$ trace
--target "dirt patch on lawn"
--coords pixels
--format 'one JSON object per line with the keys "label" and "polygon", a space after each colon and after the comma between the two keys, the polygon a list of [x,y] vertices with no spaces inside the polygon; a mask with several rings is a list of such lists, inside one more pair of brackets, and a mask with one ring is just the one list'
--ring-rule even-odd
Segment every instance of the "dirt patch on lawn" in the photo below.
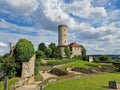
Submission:
{"label": "dirt patch on lawn", "polygon": [[60,70],[62,69],[57,68],[53,68],[49,73],[59,76],[60,76],[68,75],[68,72],[64,71]]}

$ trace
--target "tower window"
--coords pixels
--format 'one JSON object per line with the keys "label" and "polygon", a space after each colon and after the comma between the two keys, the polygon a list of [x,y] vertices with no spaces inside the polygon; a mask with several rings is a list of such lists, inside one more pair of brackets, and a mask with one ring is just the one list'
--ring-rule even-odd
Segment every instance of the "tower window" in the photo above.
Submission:
{"label": "tower window", "polygon": [[66,37],[66,34],[63,35]]}
{"label": "tower window", "polygon": [[66,43],[66,39],[64,42]]}

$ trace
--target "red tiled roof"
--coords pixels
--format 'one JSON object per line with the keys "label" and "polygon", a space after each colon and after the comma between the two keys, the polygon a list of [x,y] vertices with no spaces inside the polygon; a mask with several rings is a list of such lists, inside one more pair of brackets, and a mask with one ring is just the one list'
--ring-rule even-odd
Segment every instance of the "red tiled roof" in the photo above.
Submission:
{"label": "red tiled roof", "polygon": [[80,45],[75,42],[74,42],[70,44],[69,43],[69,47],[80,47]]}

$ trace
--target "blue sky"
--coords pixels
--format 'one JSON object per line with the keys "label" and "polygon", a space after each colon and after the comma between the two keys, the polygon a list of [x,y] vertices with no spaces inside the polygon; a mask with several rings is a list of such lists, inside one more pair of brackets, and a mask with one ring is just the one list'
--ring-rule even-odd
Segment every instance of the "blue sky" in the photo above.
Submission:
{"label": "blue sky", "polygon": [[[9,51],[9,49],[8,42],[12,42],[14,46],[20,38],[25,38],[29,40],[34,44],[36,50],[39,43],[44,42],[47,44],[53,42],[57,44],[58,39],[57,38],[57,26],[60,24],[66,24],[68,27],[69,39],[69,43],[74,42],[76,42],[82,45],[84,45],[87,50],[87,54],[120,54],[120,0],[0,0],[0,55],[2,55]],[[59,19],[58,16],[62,16]]]}

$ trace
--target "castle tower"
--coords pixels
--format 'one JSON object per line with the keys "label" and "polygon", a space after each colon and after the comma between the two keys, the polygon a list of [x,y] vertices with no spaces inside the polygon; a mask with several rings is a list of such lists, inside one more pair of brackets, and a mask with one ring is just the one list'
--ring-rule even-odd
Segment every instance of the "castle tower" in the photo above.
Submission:
{"label": "castle tower", "polygon": [[68,46],[68,30],[67,25],[59,25],[58,28],[58,45],[60,49],[61,57],[61,58],[65,58],[66,56],[65,55],[64,48]]}

